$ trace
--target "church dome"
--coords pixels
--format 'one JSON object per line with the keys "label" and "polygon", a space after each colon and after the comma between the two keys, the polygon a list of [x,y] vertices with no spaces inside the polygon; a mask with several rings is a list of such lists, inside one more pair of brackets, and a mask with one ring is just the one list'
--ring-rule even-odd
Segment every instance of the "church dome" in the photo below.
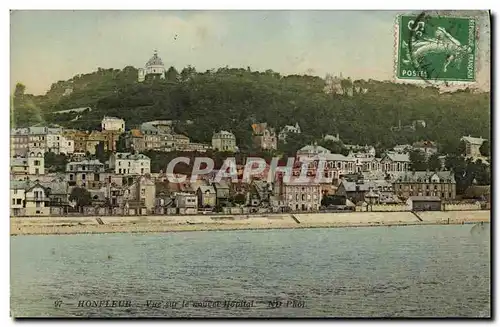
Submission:
{"label": "church dome", "polygon": [[151,66],[158,65],[163,66],[163,64],[162,60],[158,55],[156,49],[153,55],[148,61],[146,64],[146,67]]}

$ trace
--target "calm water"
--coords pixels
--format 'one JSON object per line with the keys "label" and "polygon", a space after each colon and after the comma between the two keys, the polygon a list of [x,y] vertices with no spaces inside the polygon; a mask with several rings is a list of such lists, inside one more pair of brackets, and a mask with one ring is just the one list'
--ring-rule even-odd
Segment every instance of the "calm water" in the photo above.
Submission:
{"label": "calm water", "polygon": [[[193,232],[154,234],[121,234],[11,237],[11,312],[13,316],[146,317],[393,317],[490,317],[490,226],[456,225],[452,226],[433,226],[249,231]],[[93,306],[102,300],[100,308]]]}

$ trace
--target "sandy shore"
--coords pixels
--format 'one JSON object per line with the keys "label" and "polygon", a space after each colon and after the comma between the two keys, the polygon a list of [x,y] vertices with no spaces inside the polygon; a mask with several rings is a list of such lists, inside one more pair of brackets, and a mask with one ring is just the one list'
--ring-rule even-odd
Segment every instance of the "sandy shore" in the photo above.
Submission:
{"label": "sandy shore", "polygon": [[11,217],[11,235],[36,235],[69,234],[114,233],[142,233],[165,232],[229,230],[272,229],[354,227],[424,225],[437,224],[458,224],[486,222],[490,222],[490,210],[475,211],[422,212],[415,214],[408,212],[366,212],[344,213],[284,214],[254,215],[250,216],[242,215],[223,215],[163,216],[96,217]]}

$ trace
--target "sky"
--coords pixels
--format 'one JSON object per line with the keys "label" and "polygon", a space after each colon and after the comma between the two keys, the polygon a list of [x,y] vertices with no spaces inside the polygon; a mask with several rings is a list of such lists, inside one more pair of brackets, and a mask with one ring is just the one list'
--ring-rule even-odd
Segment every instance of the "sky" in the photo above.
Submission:
{"label": "sky", "polygon": [[[122,69],[126,66],[143,67],[156,48],[167,68],[173,65],[178,71],[190,64],[200,71],[226,66],[259,70],[271,69],[284,74],[308,74],[323,77],[328,73],[336,75],[341,73],[354,79],[392,80],[394,72],[394,36],[395,11],[324,11],[12,11],[10,18],[11,90],[18,81],[25,84],[27,93],[44,94],[55,81],[71,79],[74,75],[95,71],[98,67]],[[484,28],[480,28],[481,69],[478,73],[479,84],[489,88],[489,65],[485,60],[489,55],[489,21],[485,20]]]}

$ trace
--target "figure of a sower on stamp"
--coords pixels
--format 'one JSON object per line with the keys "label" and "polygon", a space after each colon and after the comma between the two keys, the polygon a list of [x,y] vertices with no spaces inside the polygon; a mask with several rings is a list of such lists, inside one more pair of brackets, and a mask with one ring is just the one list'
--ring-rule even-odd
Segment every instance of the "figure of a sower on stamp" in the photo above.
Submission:
{"label": "figure of a sower on stamp", "polygon": [[443,72],[446,72],[449,65],[454,61],[459,67],[464,56],[472,52],[472,48],[466,45],[462,45],[460,42],[447,32],[445,28],[438,27],[435,32],[435,38],[432,38],[421,36],[417,39],[414,34],[411,40],[412,46],[411,53],[407,42],[403,41],[402,46],[406,53],[406,59],[402,60],[404,64],[408,64],[413,63],[414,67],[419,67],[419,64],[426,55],[434,53],[441,53],[446,55],[446,59],[443,65]]}

